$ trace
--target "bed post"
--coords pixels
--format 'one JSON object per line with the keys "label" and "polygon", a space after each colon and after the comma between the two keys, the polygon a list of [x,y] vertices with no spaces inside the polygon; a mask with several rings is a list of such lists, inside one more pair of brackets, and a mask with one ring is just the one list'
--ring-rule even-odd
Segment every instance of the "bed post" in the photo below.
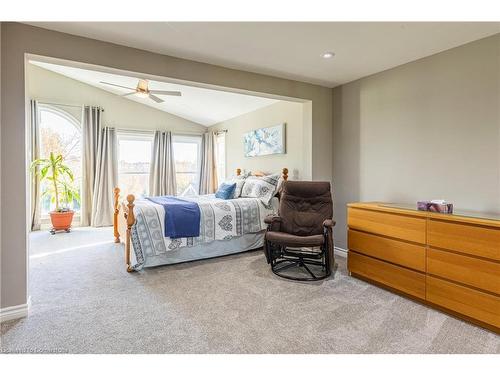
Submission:
{"label": "bed post", "polygon": [[126,244],[125,248],[126,252],[125,256],[126,258],[127,272],[132,272],[130,257],[131,245],[130,247],[131,239],[131,229],[135,221],[135,217],[133,209],[134,207],[134,203],[135,197],[131,194],[127,196],[128,206],[127,204],[128,210],[126,218],[127,222]]}
{"label": "bed post", "polygon": [[288,177],[288,170],[287,168],[283,168],[282,171],[282,176],[284,181],[287,181]]}
{"label": "bed post", "polygon": [[236,170],[236,175],[239,176],[241,175],[241,170],[242,169],[238,168]]}
{"label": "bed post", "polygon": [[114,187],[114,216],[113,221],[114,231],[115,243],[120,243],[120,234],[118,230],[118,225],[119,205],[119,196],[120,190],[118,187]]}

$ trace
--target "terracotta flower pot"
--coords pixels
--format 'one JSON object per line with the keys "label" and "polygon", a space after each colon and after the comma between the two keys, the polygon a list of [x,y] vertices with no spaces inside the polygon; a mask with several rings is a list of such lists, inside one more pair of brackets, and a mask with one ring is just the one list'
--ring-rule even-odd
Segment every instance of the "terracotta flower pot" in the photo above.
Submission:
{"label": "terracotta flower pot", "polygon": [[64,230],[68,231],[70,228],[72,223],[74,212],[74,211],[61,212],[53,211],[50,214],[53,230]]}

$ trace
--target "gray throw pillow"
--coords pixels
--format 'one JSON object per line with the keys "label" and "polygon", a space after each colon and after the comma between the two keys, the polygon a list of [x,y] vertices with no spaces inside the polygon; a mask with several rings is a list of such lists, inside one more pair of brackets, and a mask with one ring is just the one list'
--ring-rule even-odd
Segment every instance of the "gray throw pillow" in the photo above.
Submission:
{"label": "gray throw pillow", "polygon": [[229,184],[236,183],[236,187],[234,192],[233,199],[241,196],[242,188],[243,188],[246,177],[244,176],[234,176],[234,177],[225,181],[226,184]]}
{"label": "gray throw pillow", "polygon": [[249,176],[244,182],[243,188],[241,194],[242,197],[248,197],[257,198],[261,200],[267,206],[272,198],[276,193],[280,176],[279,174],[270,175],[261,177]]}

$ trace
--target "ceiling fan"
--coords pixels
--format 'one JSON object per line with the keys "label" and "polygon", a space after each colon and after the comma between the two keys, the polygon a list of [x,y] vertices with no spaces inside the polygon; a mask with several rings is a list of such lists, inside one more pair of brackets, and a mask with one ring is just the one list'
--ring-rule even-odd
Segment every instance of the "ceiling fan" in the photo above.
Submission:
{"label": "ceiling fan", "polygon": [[135,95],[142,98],[148,98],[148,97],[157,103],[161,103],[165,101],[154,94],[160,95],[181,96],[181,92],[177,91],[153,90],[149,90],[148,81],[143,79],[139,79],[138,83],[136,88],[127,87],[116,84],[101,81],[100,83],[102,84],[133,90],[132,92],[121,95],[122,96],[126,96]]}

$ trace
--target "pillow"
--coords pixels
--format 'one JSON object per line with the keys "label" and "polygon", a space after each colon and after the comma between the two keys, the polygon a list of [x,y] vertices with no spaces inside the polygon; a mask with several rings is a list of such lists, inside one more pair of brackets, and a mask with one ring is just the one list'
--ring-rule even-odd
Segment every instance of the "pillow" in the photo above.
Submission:
{"label": "pillow", "polygon": [[282,193],[281,192],[283,188],[283,184],[285,181],[282,175],[280,175],[277,185],[276,190],[276,194]]}
{"label": "pillow", "polygon": [[269,205],[270,201],[275,194],[278,186],[278,182],[280,178],[280,174],[274,174],[261,177],[249,176],[245,181],[242,191],[241,196],[246,197],[259,198],[265,205]]}
{"label": "pillow", "polygon": [[237,198],[241,196],[242,188],[243,188],[246,177],[247,176],[236,176],[224,182],[226,184],[231,184],[235,183],[236,185],[232,199],[233,198]]}
{"label": "pillow", "polygon": [[219,188],[215,194],[215,197],[218,198],[227,200],[228,199],[232,199],[236,188],[236,185],[238,184],[234,183],[230,184],[222,183]]}

